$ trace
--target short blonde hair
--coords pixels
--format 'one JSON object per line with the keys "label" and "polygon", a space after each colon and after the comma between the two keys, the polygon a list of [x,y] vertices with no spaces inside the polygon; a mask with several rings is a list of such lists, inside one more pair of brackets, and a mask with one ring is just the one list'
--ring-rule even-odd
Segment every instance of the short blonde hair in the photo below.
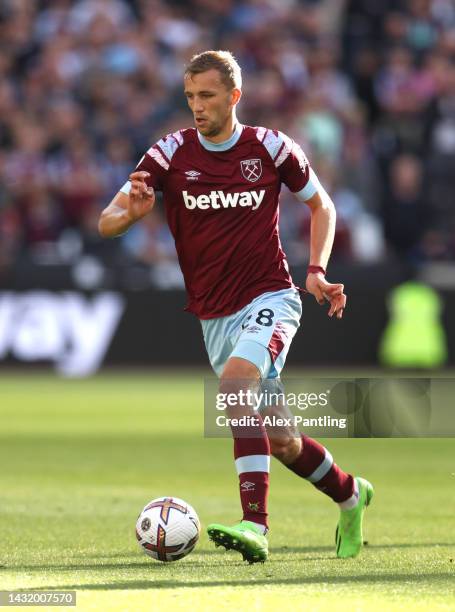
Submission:
{"label": "short blonde hair", "polygon": [[212,69],[218,70],[221,76],[222,81],[228,89],[236,88],[241,89],[242,83],[241,68],[233,55],[229,51],[217,50],[209,50],[193,56],[185,69],[185,76],[202,73]]}

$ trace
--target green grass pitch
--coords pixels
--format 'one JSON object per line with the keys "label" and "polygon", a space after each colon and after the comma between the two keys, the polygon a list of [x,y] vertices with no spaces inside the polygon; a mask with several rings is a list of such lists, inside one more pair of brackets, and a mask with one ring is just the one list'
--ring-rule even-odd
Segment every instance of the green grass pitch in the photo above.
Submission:
{"label": "green grass pitch", "polygon": [[[111,373],[80,381],[66,381],[43,375],[1,375],[0,383],[0,590],[25,589],[77,589],[77,610],[130,611],[173,609],[275,610],[280,606],[301,610],[455,610],[455,440],[324,440],[337,462],[347,470],[366,477],[374,483],[376,495],[365,517],[365,537],[368,542],[359,559],[340,561],[334,555],[334,532],[338,511],[334,503],[273,460],[270,499],[270,559],[265,565],[245,565],[237,554],[212,547],[204,528],[211,521],[237,521],[240,509],[230,440],[203,439],[203,383],[201,373],[163,372],[145,375]],[[135,518],[147,500],[164,495],[179,496],[195,506],[204,527],[198,546],[188,558],[172,564],[158,563],[146,557],[137,545],[134,535]]]}

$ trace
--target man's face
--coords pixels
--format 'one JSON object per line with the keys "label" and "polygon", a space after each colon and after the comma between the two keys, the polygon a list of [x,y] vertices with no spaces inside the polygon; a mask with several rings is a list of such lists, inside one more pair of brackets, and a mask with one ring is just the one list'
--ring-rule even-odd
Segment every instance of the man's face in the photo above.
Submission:
{"label": "man's face", "polygon": [[217,136],[222,130],[231,116],[234,107],[240,97],[240,91],[237,89],[228,89],[221,79],[220,73],[214,68],[202,73],[191,75],[186,75],[184,81],[184,92],[187,98],[188,104],[193,114],[196,126],[198,130],[203,136],[210,137]]}

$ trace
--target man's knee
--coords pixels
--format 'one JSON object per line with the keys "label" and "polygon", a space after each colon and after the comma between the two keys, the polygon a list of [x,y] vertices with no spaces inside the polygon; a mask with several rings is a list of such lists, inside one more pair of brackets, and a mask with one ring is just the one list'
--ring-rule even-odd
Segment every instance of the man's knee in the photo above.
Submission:
{"label": "man's knee", "polygon": [[237,389],[252,386],[257,386],[259,383],[261,378],[259,370],[253,363],[242,358],[236,357],[231,357],[227,362],[220,377],[220,390],[228,392],[231,387]]}
{"label": "man's knee", "polygon": [[259,381],[260,379],[260,372],[256,365],[249,361],[240,357],[231,357],[227,361],[220,378],[221,380],[240,379]]}
{"label": "man's knee", "polygon": [[219,388],[219,392],[226,397],[230,397],[229,405],[227,409],[227,414],[232,418],[239,418],[243,416],[253,414],[255,402],[252,399],[259,389],[261,377],[258,368],[252,363],[244,359],[236,357],[231,357],[227,362],[220,377]]}
{"label": "man's knee", "polygon": [[284,464],[288,465],[294,462],[300,454],[302,446],[301,437],[290,437],[282,436],[284,437],[270,438],[270,444],[271,454]]}

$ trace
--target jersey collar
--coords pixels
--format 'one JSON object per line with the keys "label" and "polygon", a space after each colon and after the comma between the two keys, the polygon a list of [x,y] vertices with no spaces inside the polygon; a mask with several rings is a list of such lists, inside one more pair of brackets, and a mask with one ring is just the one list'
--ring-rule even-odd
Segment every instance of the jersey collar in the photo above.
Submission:
{"label": "jersey collar", "polygon": [[204,148],[210,151],[218,152],[227,150],[233,147],[238,141],[242,133],[243,129],[243,125],[237,123],[233,132],[230,138],[222,142],[218,143],[214,143],[208,140],[197,131],[199,141]]}

